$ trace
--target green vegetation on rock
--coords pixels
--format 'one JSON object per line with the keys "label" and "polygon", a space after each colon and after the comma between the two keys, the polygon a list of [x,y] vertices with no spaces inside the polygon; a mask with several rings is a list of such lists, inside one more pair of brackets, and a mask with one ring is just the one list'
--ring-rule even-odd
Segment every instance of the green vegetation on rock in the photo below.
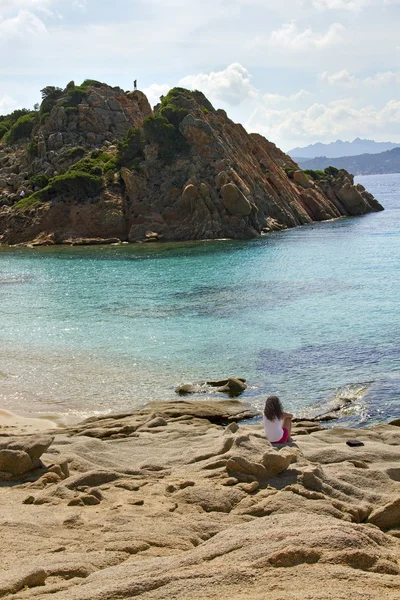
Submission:
{"label": "green vegetation on rock", "polygon": [[3,136],[3,141],[7,143],[12,144],[22,139],[29,137],[38,120],[38,114],[34,111],[23,115],[18,118],[18,119]]}
{"label": "green vegetation on rock", "polygon": [[93,197],[99,194],[103,186],[102,178],[98,176],[86,172],[74,170],[75,171],[70,171],[62,175],[57,176],[52,179],[48,187],[50,194],[54,192],[67,195],[72,195],[76,199],[84,199],[87,197]]}
{"label": "green vegetation on rock", "polygon": [[40,107],[40,112],[41,118],[45,119],[55,105],[58,99],[62,96],[63,92],[61,88],[53,86],[47,86],[41,90],[42,100]]}
{"label": "green vegetation on rock", "polygon": [[9,129],[5,123],[1,122],[0,123],[0,138],[1,140],[6,133],[7,133],[8,129]]}
{"label": "green vegetation on rock", "polygon": [[29,184],[33,187],[38,187],[43,188],[47,186],[49,182],[49,178],[44,174],[38,174],[34,176],[29,180]]}
{"label": "green vegetation on rock", "polygon": [[329,167],[325,168],[325,173],[330,176],[334,176],[338,175],[339,171],[339,169],[335,167],[331,166],[327,166]]}
{"label": "green vegetation on rock", "polygon": [[293,179],[293,173],[298,169],[295,165],[289,164],[287,164],[282,167],[289,179]]}
{"label": "green vegetation on rock", "polygon": [[179,141],[176,129],[165,117],[158,114],[144,119],[143,126],[145,137],[147,142],[154,142],[158,144],[159,148],[159,155],[162,161],[168,163],[172,163],[175,153],[178,149]]}
{"label": "green vegetation on rock", "polygon": [[131,128],[123,139],[118,145],[118,152],[115,167],[121,167],[123,166],[131,169],[138,161],[144,158],[144,148],[145,142],[143,130],[136,128]]}
{"label": "green vegetation on rock", "polygon": [[76,146],[76,147],[68,149],[63,156],[63,160],[73,160],[78,159],[83,157],[85,153],[85,149],[81,146]]}
{"label": "green vegetation on rock", "polygon": [[303,171],[312,179],[315,181],[321,180],[322,179],[326,177],[326,173],[324,171],[320,170],[315,170],[307,169]]}
{"label": "green vegetation on rock", "polygon": [[105,165],[110,162],[112,156],[104,152],[95,150],[90,155],[83,158],[70,167],[66,173],[56,176],[50,179],[44,174],[38,174],[31,178],[29,183],[34,187],[38,187],[42,188],[29,196],[21,200],[15,205],[17,209],[23,210],[51,200],[55,198],[59,195],[66,196],[70,196],[79,201],[97,196],[101,191],[104,186],[104,179]]}
{"label": "green vegetation on rock", "polygon": [[16,123],[20,117],[32,113],[28,109],[22,108],[24,109],[16,109],[11,113],[7,115],[0,115],[0,139],[2,139],[5,135],[12,127]]}
{"label": "green vegetation on rock", "polygon": [[39,192],[36,193],[31,195],[20,200],[15,204],[15,208],[21,211],[38,206],[42,204],[42,200],[35,194],[39,194]]}

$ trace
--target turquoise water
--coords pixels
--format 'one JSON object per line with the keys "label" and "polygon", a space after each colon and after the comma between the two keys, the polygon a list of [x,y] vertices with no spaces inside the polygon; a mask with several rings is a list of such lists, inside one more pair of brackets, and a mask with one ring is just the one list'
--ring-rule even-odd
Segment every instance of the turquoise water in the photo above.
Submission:
{"label": "turquoise water", "polygon": [[0,249],[0,407],[23,414],[57,413],[78,416],[137,408],[150,399],[175,399],[174,387],[182,383],[232,375],[246,377],[250,387],[243,397],[259,408],[266,394],[279,394],[287,407],[297,412],[358,390],[365,384],[366,392],[349,422],[387,420],[400,414],[400,318],[399,303],[400,207],[400,175],[360,176],[356,178],[386,206],[384,212],[297,228],[251,241],[231,241],[99,247]]}

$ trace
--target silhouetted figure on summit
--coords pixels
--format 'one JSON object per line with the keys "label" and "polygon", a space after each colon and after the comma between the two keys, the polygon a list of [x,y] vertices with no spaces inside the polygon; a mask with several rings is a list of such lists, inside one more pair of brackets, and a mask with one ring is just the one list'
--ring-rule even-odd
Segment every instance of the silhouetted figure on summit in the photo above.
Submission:
{"label": "silhouetted figure on summit", "polygon": [[134,89],[136,92],[137,88],[137,81],[135,78],[134,83]]}

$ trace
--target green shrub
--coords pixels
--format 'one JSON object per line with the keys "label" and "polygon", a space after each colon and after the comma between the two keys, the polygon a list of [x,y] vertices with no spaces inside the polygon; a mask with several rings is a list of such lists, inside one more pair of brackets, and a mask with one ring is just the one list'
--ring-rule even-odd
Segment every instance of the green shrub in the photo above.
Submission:
{"label": "green shrub", "polygon": [[104,173],[113,172],[117,171],[118,167],[118,161],[117,157],[115,157],[111,159],[104,165]]}
{"label": "green shrub", "polygon": [[105,163],[109,161],[111,157],[111,155],[104,151],[100,149],[93,149],[90,154],[90,158],[98,160],[102,162],[103,163]]}
{"label": "green shrub", "polygon": [[162,161],[169,164],[174,160],[176,154],[179,154],[188,151],[189,147],[185,139],[165,117],[160,114],[156,114],[145,119],[143,123],[143,127],[146,141],[151,142],[156,142],[159,147],[159,156]]}
{"label": "green shrub", "polygon": [[43,124],[47,118],[50,114],[50,112],[46,112],[42,114],[41,113],[40,120],[40,124]]}
{"label": "green shrub", "polygon": [[20,200],[14,205],[16,209],[23,210],[37,206],[41,204],[42,203],[42,199],[40,197],[40,192],[37,192],[33,194]]}
{"label": "green shrub", "polygon": [[21,109],[17,109],[15,110],[11,113],[7,115],[0,115],[0,122],[7,121],[11,123],[11,124],[17,121],[20,117],[30,113],[31,112],[29,109],[23,108]]}
{"label": "green shrub", "polygon": [[0,123],[0,139],[2,139],[4,135],[8,132],[9,128],[8,127],[5,123],[1,122]]}
{"label": "green shrub", "polygon": [[38,145],[36,141],[31,141],[28,146],[28,153],[31,158],[33,158],[37,156],[38,152]]}
{"label": "green shrub", "polygon": [[[0,115],[0,124],[3,130],[3,136],[19,118],[30,113],[31,111],[27,109],[23,108],[24,109],[16,109],[11,113],[7,115]],[[3,129],[6,128],[6,131]],[[1,134],[0,137],[1,139]]]}
{"label": "green shrub", "polygon": [[56,105],[57,100],[62,96],[63,92],[61,88],[53,86],[47,86],[41,90],[42,100],[40,107],[40,114],[42,115],[51,112],[52,108]]}
{"label": "green shrub", "polygon": [[60,104],[66,108],[77,108],[80,103],[85,99],[87,94],[87,90],[81,86],[76,86],[73,88],[69,89],[66,93],[65,97],[61,100]]}
{"label": "green shrub", "polygon": [[135,128],[131,128],[121,142],[118,143],[118,151],[116,159],[116,167],[124,166],[128,168],[132,168],[133,162],[144,158],[144,144],[145,146],[144,134],[142,130]]}
{"label": "green shrub", "polygon": [[44,174],[37,174],[29,180],[29,184],[33,187],[39,187],[43,189],[47,186],[49,182],[49,178]]}
{"label": "green shrub", "polygon": [[290,179],[293,179],[293,174],[298,168],[291,164],[287,165],[285,165],[282,167],[285,172]]}
{"label": "green shrub", "polygon": [[94,87],[97,88],[107,84],[105,84],[96,80],[89,79],[85,79],[81,85],[82,88]]}
{"label": "green shrub", "polygon": [[86,197],[92,197],[99,194],[103,186],[103,182],[101,177],[86,172],[78,171],[71,171],[70,171],[62,175],[58,175],[52,179],[48,187],[51,196],[57,193],[71,195],[78,199],[83,199]]}
{"label": "green shrub", "polygon": [[184,88],[178,87],[174,87],[164,96],[161,103],[161,107],[166,106],[169,104],[174,104],[179,97],[187,98],[186,99],[191,101],[192,93],[188,90]]}
{"label": "green shrub", "polygon": [[328,166],[324,171],[328,176],[335,176],[339,173],[339,169],[336,168],[332,166]]}
{"label": "green shrub", "polygon": [[92,158],[93,153],[89,156],[83,158],[70,167],[69,172],[77,171],[86,173],[97,176],[102,176],[104,171],[104,165],[109,161],[111,157],[107,154],[100,151],[96,158]]}
{"label": "green shrub", "polygon": [[166,118],[175,128],[175,129],[179,130],[179,126],[182,121],[189,112],[189,110],[185,108],[182,108],[171,103],[164,106],[162,106],[159,112],[161,116]]}
{"label": "green shrub", "polygon": [[85,150],[82,146],[77,146],[66,151],[62,158],[64,160],[73,160],[79,158],[80,158],[85,154]]}
{"label": "green shrub", "polygon": [[49,98],[45,98],[47,99],[43,100],[40,106],[40,115],[42,116],[45,114],[49,114],[53,108],[56,104],[56,100]]}
{"label": "green shrub", "polygon": [[37,113],[33,111],[20,117],[11,127],[2,138],[8,143],[14,143],[22,139],[29,137],[34,127],[37,122]]}
{"label": "green shrub", "polygon": [[324,171],[319,170],[305,169],[304,172],[305,173],[312,179],[316,181],[323,179],[325,176],[326,175]]}
{"label": "green shrub", "polygon": [[67,116],[73,116],[78,114],[79,112],[78,107],[74,106],[66,106],[65,108],[65,112]]}
{"label": "green shrub", "polygon": [[63,92],[62,88],[57,87],[53,86],[45,86],[41,91],[42,101],[49,99],[57,100],[62,94]]}

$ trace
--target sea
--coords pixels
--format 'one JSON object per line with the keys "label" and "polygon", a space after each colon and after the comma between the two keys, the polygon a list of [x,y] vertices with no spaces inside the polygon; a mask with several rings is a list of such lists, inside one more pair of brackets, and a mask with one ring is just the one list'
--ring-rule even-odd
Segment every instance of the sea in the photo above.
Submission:
{"label": "sea", "polygon": [[[400,174],[357,176],[356,181],[363,184],[385,207],[385,211],[354,218],[344,218],[269,234],[252,241],[213,241],[77,247],[16,248],[0,247],[0,408],[25,416],[54,417],[69,423],[92,415],[133,410],[152,400],[177,400],[175,388],[181,384],[235,376],[247,378],[248,388],[241,398],[260,410],[267,395],[278,394],[286,409],[300,416],[315,416],[347,402],[340,421],[344,425],[358,426],[389,421],[400,416]],[[223,399],[221,393],[206,390],[194,399]]]}

